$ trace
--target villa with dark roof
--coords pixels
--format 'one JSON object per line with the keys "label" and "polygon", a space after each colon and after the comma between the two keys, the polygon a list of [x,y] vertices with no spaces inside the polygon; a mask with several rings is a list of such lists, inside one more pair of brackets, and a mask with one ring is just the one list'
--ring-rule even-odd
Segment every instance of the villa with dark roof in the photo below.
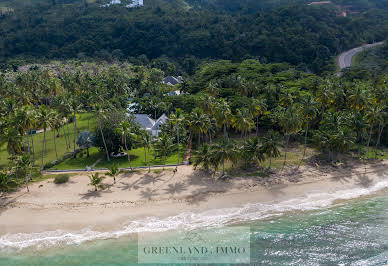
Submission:
{"label": "villa with dark roof", "polygon": [[166,123],[166,122],[169,118],[164,114],[161,116],[156,120],[155,120],[151,118],[146,114],[134,114],[135,120],[141,127],[151,134],[152,137],[158,137],[160,132],[161,126]]}
{"label": "villa with dark roof", "polygon": [[181,76],[179,76],[176,78],[172,76],[168,76],[163,79],[162,83],[170,85],[176,85],[182,82],[183,80]]}

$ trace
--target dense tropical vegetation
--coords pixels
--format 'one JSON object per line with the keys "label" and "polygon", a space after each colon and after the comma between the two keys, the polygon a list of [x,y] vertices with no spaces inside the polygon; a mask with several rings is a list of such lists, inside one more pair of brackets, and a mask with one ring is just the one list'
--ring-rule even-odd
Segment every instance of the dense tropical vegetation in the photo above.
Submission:
{"label": "dense tropical vegetation", "polygon": [[[307,146],[321,152],[329,162],[335,162],[348,153],[362,159],[380,157],[380,146],[388,144],[386,126],[388,122],[387,106],[388,102],[387,77],[383,75],[364,80],[352,80],[349,76],[324,78],[296,70],[288,64],[263,64],[256,60],[246,60],[241,63],[225,61],[203,64],[193,76],[187,76],[184,83],[174,86],[161,83],[163,72],[157,69],[128,64],[100,64],[71,62],[64,64],[39,65],[23,71],[7,71],[0,74],[1,106],[0,135],[2,160],[9,160],[3,166],[2,176],[11,177],[2,181],[2,189],[7,191],[10,179],[17,183],[28,184],[35,170],[51,168],[64,162],[72,162],[77,168],[94,167],[92,163],[110,168],[111,176],[116,177],[119,167],[133,168],[140,159],[149,169],[158,157],[159,164],[180,163],[192,153],[192,162],[210,172],[226,173],[226,164],[245,168],[260,166],[271,168],[274,158],[282,157],[281,169],[289,166],[288,157],[292,144],[300,143],[304,152],[298,165],[305,160]],[[133,107],[135,113],[144,113],[157,118],[164,112],[171,118],[162,127],[158,138],[153,138],[134,121],[134,117],[127,110],[129,104]],[[178,96],[169,96],[168,92],[178,89],[184,92]]]}
{"label": "dense tropical vegetation", "polygon": [[53,59],[65,59],[121,61],[127,60],[132,63],[147,65],[161,69],[167,74],[185,73],[193,74],[197,66],[202,62],[217,59],[231,60],[238,62],[248,58],[255,58],[263,62],[287,62],[304,71],[318,73],[326,73],[335,69],[333,57],[344,50],[366,42],[380,41],[386,38],[388,31],[388,13],[380,1],[361,1],[352,4],[358,13],[348,17],[338,17],[338,4],[350,5],[344,1],[336,1],[328,5],[309,6],[306,1],[259,1],[245,0],[214,1],[178,0],[171,1],[161,0],[147,0],[144,7],[132,9],[125,8],[125,4],[102,7],[103,1],[65,0],[39,0],[36,4],[17,8],[12,12],[0,17],[0,62],[3,68],[14,68],[27,62],[45,61]]}
{"label": "dense tropical vegetation", "polygon": [[[371,54],[360,55],[360,66],[348,69],[341,76],[333,75],[335,69],[333,56],[345,49],[361,43],[384,39],[388,32],[387,10],[376,1],[361,1],[354,4],[359,13],[346,18],[337,16],[338,5],[307,6],[305,1],[284,2],[264,1],[254,4],[251,0],[241,1],[235,5],[220,1],[152,1],[143,8],[128,9],[119,4],[101,8],[102,1],[79,1],[75,0],[41,1],[29,4],[16,1],[12,12],[0,16],[0,94],[0,190],[8,191],[21,183],[27,185],[44,169],[80,169],[107,168],[114,181],[121,168],[146,167],[150,172],[152,165],[179,164],[187,160],[209,172],[226,176],[230,169],[285,169],[292,165],[297,167],[310,160],[312,149],[319,160],[334,163],[349,155],[363,160],[384,157],[383,147],[388,145],[387,125],[388,121],[388,77],[384,65],[387,47],[382,47],[372,53],[383,62],[373,69],[362,64]],[[153,137],[136,122],[132,113],[145,114],[154,119],[166,114],[170,119],[162,126],[158,137]],[[164,76],[183,74],[183,83],[173,86],[162,83]],[[90,182],[97,189],[101,182],[101,176],[93,175]],[[170,96],[169,92],[180,90],[180,95]],[[52,58],[73,60],[53,61]],[[345,0],[334,4],[346,4]]]}

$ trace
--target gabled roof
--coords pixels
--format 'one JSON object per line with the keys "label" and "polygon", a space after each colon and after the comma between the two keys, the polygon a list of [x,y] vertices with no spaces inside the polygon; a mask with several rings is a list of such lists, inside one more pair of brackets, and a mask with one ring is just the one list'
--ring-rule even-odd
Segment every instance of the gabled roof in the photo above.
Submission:
{"label": "gabled roof", "polygon": [[166,123],[166,122],[169,118],[164,114],[161,114],[163,115],[159,117],[155,122],[152,128],[152,130],[159,130],[159,126],[160,126]]}
{"label": "gabled roof", "polygon": [[173,85],[179,84],[181,82],[178,79],[172,76],[168,76],[163,79],[163,83]]}
{"label": "gabled roof", "polygon": [[156,122],[147,115],[145,114],[135,114],[135,120],[142,128],[147,129],[151,129],[154,125],[155,123]]}

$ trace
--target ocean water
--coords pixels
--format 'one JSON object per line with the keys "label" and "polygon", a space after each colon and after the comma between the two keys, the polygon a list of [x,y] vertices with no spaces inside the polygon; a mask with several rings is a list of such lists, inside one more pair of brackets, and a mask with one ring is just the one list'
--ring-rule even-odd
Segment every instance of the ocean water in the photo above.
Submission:
{"label": "ocean water", "polygon": [[[173,232],[192,231],[205,235],[217,228],[249,227],[250,257],[250,263],[260,265],[388,265],[388,195],[387,184],[382,182],[368,189],[347,190],[325,195],[317,193],[289,201],[274,203],[270,205],[258,204],[250,204],[240,208],[223,209],[201,213],[185,213],[162,220],[151,218],[140,221],[131,221],[123,230],[116,232],[96,232],[89,230],[71,233],[59,231],[28,235],[24,234],[8,235],[0,237],[0,265],[135,265],[138,261],[138,233],[150,232],[163,242],[176,236]],[[219,236],[211,236],[216,239],[224,237],[228,232],[220,230]]]}

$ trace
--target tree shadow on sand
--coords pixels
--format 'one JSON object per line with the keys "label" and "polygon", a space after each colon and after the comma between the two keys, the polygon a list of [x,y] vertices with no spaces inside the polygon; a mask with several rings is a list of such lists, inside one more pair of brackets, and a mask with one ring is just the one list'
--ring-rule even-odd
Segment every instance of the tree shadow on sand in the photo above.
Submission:
{"label": "tree shadow on sand", "polygon": [[169,183],[168,188],[164,189],[165,192],[172,195],[179,194],[187,190],[187,185],[181,182],[176,182],[178,183],[170,184]]}
{"label": "tree shadow on sand", "polygon": [[163,181],[164,180],[160,177],[162,176],[161,174],[157,175],[153,175],[148,173],[142,177],[140,183],[139,181],[139,185],[147,185],[152,183],[153,186],[156,182]]}
{"label": "tree shadow on sand", "polygon": [[141,198],[145,199],[150,200],[154,197],[158,195],[158,193],[154,190],[152,190],[149,188],[146,189],[141,191],[140,194]]}
{"label": "tree shadow on sand", "polygon": [[192,174],[188,176],[188,186],[194,186],[199,187],[193,191],[186,199],[189,204],[198,204],[207,200],[211,195],[218,194],[222,194],[226,192],[233,187],[233,184],[227,180],[216,179],[212,176],[206,172],[201,170],[196,170]]}
{"label": "tree shadow on sand", "polygon": [[107,189],[95,191],[89,191],[85,193],[80,193],[81,199],[86,200],[92,199],[94,198],[98,198],[102,197],[103,194],[112,193],[111,189],[110,191],[110,186],[107,186]]}

